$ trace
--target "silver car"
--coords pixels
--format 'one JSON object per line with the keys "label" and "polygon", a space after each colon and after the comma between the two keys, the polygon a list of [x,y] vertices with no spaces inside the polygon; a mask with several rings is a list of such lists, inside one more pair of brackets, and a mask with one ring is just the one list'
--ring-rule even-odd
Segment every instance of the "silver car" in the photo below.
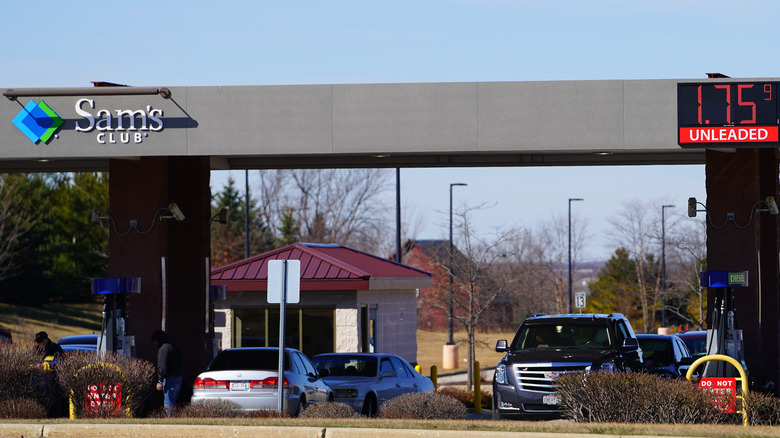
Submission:
{"label": "silver car", "polygon": [[[245,410],[276,410],[278,406],[278,371],[279,349],[275,347],[258,347],[256,348],[235,348],[224,350],[218,354],[204,372],[198,375],[193,384],[192,402],[213,399],[223,399],[238,403]],[[298,350],[285,347],[284,364],[284,386],[283,409],[295,417],[310,404],[330,401],[333,397],[331,390],[323,381],[308,358]]]}
{"label": "silver car", "polygon": [[397,355],[378,353],[328,353],[314,356],[312,362],[323,377],[324,381],[332,388],[336,402],[348,404],[359,413],[371,417],[376,415],[381,404],[390,399],[404,393],[415,392],[434,392],[434,386],[431,380],[417,372],[407,361]]}

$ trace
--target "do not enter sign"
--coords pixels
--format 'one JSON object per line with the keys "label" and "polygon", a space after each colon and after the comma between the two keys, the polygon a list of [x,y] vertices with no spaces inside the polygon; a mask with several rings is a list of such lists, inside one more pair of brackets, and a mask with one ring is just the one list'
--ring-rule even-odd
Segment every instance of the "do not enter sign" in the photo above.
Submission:
{"label": "do not enter sign", "polygon": [[699,387],[714,394],[713,405],[717,406],[724,413],[736,413],[736,395],[737,387],[735,378],[702,378],[699,382]]}

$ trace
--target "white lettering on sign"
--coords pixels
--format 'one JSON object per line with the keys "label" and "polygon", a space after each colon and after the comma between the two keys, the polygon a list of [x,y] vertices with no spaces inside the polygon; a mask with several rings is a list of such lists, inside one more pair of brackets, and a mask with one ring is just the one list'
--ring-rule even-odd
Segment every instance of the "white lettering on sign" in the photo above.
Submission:
{"label": "white lettering on sign", "polygon": [[730,127],[692,127],[680,128],[680,143],[737,143],[744,142],[748,143],[753,142],[778,142],[778,127],[774,126],[762,127]]}
{"label": "white lettering on sign", "polygon": [[[147,105],[146,109],[135,110],[121,109],[114,110],[113,115],[109,109],[100,109],[94,115],[83,107],[95,109],[94,99],[81,98],[75,103],[75,112],[84,119],[85,125],[81,125],[77,120],[75,130],[79,132],[89,132],[95,130],[100,131],[96,137],[96,141],[101,144],[114,144],[118,142],[125,144],[132,142],[137,144],[142,142],[144,137],[148,137],[148,131],[158,132],[163,129],[163,111]],[[147,131],[130,133],[121,131]]]}

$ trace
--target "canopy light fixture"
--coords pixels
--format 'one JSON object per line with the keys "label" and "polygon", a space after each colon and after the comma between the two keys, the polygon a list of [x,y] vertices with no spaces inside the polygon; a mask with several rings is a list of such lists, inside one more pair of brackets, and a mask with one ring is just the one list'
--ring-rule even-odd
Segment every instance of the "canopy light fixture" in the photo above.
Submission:
{"label": "canopy light fixture", "polygon": [[15,100],[20,97],[55,96],[84,96],[95,95],[106,96],[139,95],[159,95],[166,99],[171,97],[171,91],[166,87],[83,87],[81,88],[35,88],[7,89],[2,95],[11,100]]}

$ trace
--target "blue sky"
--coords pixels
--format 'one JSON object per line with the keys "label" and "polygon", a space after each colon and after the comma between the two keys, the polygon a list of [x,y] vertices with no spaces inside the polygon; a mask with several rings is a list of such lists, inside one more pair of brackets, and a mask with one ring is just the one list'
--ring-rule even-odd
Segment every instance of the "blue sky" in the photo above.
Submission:
{"label": "blue sky", "polygon": [[[108,81],[133,85],[180,86],[489,81],[704,78],[706,72],[721,72],[736,78],[780,76],[780,59],[771,48],[780,2],[755,0],[734,1],[666,0],[635,2],[620,0],[564,1],[291,1],[226,1],[219,2],[163,1],[50,3],[12,2],[4,6],[3,49],[0,53],[0,87],[58,87],[91,86],[90,81]],[[409,169],[402,170],[402,196],[409,209],[419,209],[428,219],[420,238],[444,237],[450,182],[466,182],[470,186],[457,188],[457,195],[473,205],[483,200],[498,203],[478,225],[486,230],[498,224],[532,226],[556,214],[566,214],[568,197],[585,197],[573,210],[588,221],[593,238],[585,252],[586,258],[606,258],[614,249],[604,242],[608,218],[615,215],[623,202],[639,199],[677,205],[676,212],[684,215],[688,196],[705,199],[703,166],[656,166],[635,168]],[[432,188],[421,197],[419,184]],[[513,187],[509,198],[505,187]]]}

